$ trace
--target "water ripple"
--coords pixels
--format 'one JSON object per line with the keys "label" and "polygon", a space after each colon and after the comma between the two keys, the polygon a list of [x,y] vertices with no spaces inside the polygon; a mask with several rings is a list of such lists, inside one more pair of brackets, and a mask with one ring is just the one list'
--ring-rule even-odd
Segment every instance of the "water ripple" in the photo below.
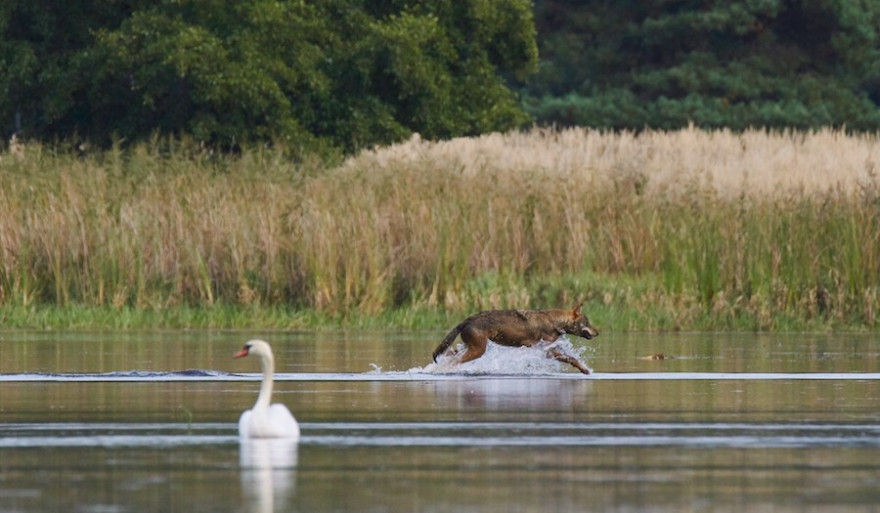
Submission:
{"label": "water ripple", "polygon": [[[652,447],[708,448],[780,448],[861,447],[880,448],[880,426],[871,424],[733,423],[612,423],[492,422],[360,423],[345,422],[341,423],[302,423],[303,435],[299,445],[349,447]],[[113,448],[120,447],[170,447],[238,444],[234,424],[213,423],[186,425],[179,424],[93,423],[0,424],[0,449],[79,447]]]}
{"label": "water ripple", "polygon": [[[496,380],[546,379],[555,380],[656,380],[660,381],[679,380],[683,381],[712,380],[770,381],[789,380],[828,380],[851,381],[880,380],[880,373],[866,372],[801,373],[749,372],[647,372],[595,373],[589,376],[571,372],[563,372],[551,374],[441,373],[399,371],[381,372],[372,371],[363,373],[275,373],[275,380],[294,382],[396,382],[419,381],[453,381],[491,379]],[[191,369],[183,371],[161,372],[135,370],[103,373],[18,373],[0,374],[0,382],[158,382],[181,381],[258,381],[262,378],[260,373],[229,373],[212,370]]]}

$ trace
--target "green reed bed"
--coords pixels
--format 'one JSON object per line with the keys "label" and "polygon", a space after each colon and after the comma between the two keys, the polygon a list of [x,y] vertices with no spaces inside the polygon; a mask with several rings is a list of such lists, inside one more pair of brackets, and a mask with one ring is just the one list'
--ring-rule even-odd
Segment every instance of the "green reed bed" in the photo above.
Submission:
{"label": "green reed bed", "polygon": [[0,154],[0,320],[6,326],[121,327],[364,328],[445,328],[456,319],[479,309],[556,307],[586,300],[585,309],[600,328],[616,330],[695,329],[810,329],[874,327],[880,302],[880,184],[873,170],[877,140],[831,132],[815,134],[706,133],[691,129],[675,133],[605,134],[589,131],[540,132],[433,143],[417,141],[362,154],[336,167],[291,164],[280,151],[260,149],[227,158],[188,149],[169,150],[167,141],[79,157],[33,145]]}

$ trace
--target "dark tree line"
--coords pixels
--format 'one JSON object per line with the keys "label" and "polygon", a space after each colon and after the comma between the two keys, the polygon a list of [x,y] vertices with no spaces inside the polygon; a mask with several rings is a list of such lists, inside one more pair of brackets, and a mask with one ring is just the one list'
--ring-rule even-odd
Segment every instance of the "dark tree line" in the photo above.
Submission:
{"label": "dark tree line", "polygon": [[66,0],[6,0],[0,4],[0,134],[51,141],[79,138],[105,145],[114,139],[138,141],[156,134],[183,135],[218,146],[274,141],[301,152],[347,151],[402,140],[415,132],[432,139],[511,129],[531,123],[619,128],[677,128],[692,123],[709,128],[845,126],[857,130],[880,130],[880,2],[873,0],[536,0],[292,0]]}
{"label": "dark tree line", "polygon": [[880,2],[869,0],[594,0],[586,2],[563,0],[537,0],[535,14],[539,34],[540,70],[523,90],[528,110],[539,122],[612,128],[678,128],[691,122],[704,127],[780,127],[809,128],[831,126],[873,131],[880,130]]}
{"label": "dark tree line", "polygon": [[535,66],[537,53],[531,7],[527,0],[253,0],[230,2],[223,0],[7,0],[0,5],[0,120],[3,134],[19,131],[23,136],[42,139],[80,137],[105,143],[112,138],[136,140],[156,134],[186,134],[200,141],[223,145],[272,140],[310,152],[332,148],[349,151],[365,146],[393,142],[417,132],[430,139],[508,129],[527,121],[519,102],[502,77],[525,77]]}

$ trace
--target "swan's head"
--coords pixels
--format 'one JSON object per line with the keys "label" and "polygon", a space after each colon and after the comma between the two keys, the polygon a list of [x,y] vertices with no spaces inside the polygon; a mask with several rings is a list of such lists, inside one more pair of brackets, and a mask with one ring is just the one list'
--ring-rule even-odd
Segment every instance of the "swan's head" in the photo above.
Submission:
{"label": "swan's head", "polygon": [[255,339],[246,342],[242,350],[235,354],[233,358],[238,358],[253,355],[263,357],[272,357],[272,351],[270,346],[266,341]]}

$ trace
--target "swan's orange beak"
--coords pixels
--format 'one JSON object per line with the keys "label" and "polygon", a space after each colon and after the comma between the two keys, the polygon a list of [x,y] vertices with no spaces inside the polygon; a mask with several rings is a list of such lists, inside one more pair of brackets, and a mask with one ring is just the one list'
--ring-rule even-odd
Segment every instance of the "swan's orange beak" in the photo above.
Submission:
{"label": "swan's orange beak", "polygon": [[249,352],[249,348],[248,347],[244,347],[243,349],[234,355],[234,358],[238,358],[248,356]]}

